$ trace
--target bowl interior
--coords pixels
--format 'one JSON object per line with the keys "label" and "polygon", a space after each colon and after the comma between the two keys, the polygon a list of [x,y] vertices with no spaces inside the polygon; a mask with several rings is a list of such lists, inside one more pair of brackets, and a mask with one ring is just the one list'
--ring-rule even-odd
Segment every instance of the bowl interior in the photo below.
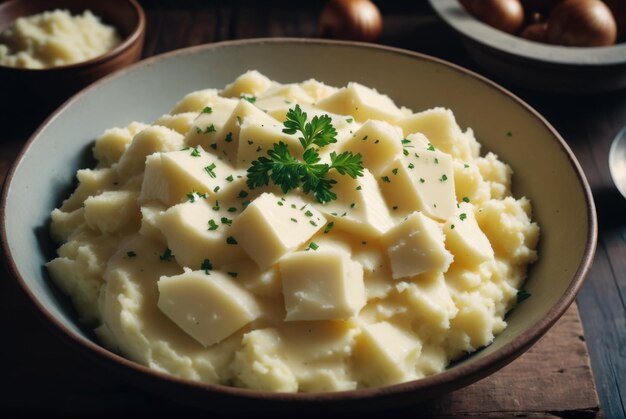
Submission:
{"label": "bowl interior", "polygon": [[[191,48],[146,61],[97,83],[68,102],[43,125],[27,145],[15,166],[4,192],[4,216],[5,248],[22,284],[43,311],[53,317],[74,339],[89,345],[94,337],[80,325],[66,299],[60,298],[42,265],[54,255],[54,247],[48,236],[49,215],[75,185],[75,170],[92,164],[89,158],[91,143],[106,128],[125,125],[134,120],[150,122],[169,110],[186,93],[199,89],[224,86],[246,70],[256,69],[273,79],[285,83],[314,78],[339,87],[352,80],[373,87],[389,95],[399,105],[407,106],[416,111],[436,106],[450,107],[462,128],[472,127],[485,152],[491,150],[511,165],[514,171],[513,195],[530,197],[542,234],[539,249],[540,260],[531,268],[526,288],[533,295],[508,315],[509,326],[489,347],[458,363],[443,374],[459,374],[484,358],[501,359],[503,348],[508,348],[509,355],[533,341],[562,313],[572,300],[590,261],[595,241],[595,215],[588,186],[570,151],[546,121],[516,98],[489,82],[464,70],[433,59],[404,51],[349,43],[294,40],[259,40]],[[285,57],[289,57],[289,65],[284,65]]]}
{"label": "bowl interior", "polygon": [[103,22],[111,25],[117,28],[122,39],[124,39],[131,35],[137,26],[140,18],[137,10],[131,2],[127,0],[87,1],[82,0],[18,0],[14,1],[10,1],[0,5],[0,32],[13,25],[16,19],[23,17],[56,9],[67,9],[73,14],[78,14],[88,9],[101,18]]}

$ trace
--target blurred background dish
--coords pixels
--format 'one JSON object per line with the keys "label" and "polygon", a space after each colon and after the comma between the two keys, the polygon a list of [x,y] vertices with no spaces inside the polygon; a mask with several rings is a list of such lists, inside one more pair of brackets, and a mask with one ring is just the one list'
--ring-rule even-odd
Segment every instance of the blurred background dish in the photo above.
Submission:
{"label": "blurred background dish", "polygon": [[541,91],[575,94],[594,94],[626,88],[626,43],[596,47],[574,47],[546,44],[527,40],[495,28],[473,17],[458,0],[429,0],[431,6],[441,19],[458,33],[467,52],[476,63],[489,74],[521,87]]}
{"label": "blurred background dish", "polygon": [[115,28],[121,39],[121,43],[108,52],[88,60],[63,66],[41,69],[18,68],[0,65],[0,90],[3,96],[0,106],[0,112],[20,113],[26,111],[36,103],[37,108],[51,110],[80,89],[103,76],[137,61],[141,55],[144,39],[146,22],[144,11],[136,0],[87,1],[83,0],[14,0],[0,4],[0,32],[12,27],[17,19],[57,9],[68,10],[72,15],[81,14],[86,10],[101,18],[102,22]]}

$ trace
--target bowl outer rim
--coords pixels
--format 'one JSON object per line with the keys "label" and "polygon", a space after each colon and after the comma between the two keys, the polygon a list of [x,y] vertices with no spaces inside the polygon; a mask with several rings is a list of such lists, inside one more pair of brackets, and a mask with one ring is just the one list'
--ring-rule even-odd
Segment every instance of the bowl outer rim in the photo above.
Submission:
{"label": "bowl outer rim", "polygon": [[442,20],[458,34],[473,41],[479,45],[495,50],[506,55],[523,58],[531,62],[540,62],[546,64],[574,67],[591,68],[597,67],[620,66],[626,65],[626,42],[604,47],[570,47],[533,42],[498,30],[475,18],[456,0],[428,0],[431,8],[438,16]]}
{"label": "bowl outer rim", "polygon": [[[137,0],[121,0],[130,4],[134,9],[137,16],[137,20],[131,33],[127,36],[113,49],[90,59],[66,65],[40,69],[22,68],[0,65],[0,69],[4,71],[35,73],[46,73],[53,74],[56,72],[60,72],[69,70],[84,69],[96,67],[104,62],[114,59],[122,54],[130,48],[144,36],[146,27],[146,16],[143,9]],[[0,11],[3,6],[11,2],[0,4]]]}
{"label": "bowl outer rim", "polygon": [[[0,200],[0,239],[6,258],[6,264],[19,286],[37,309],[65,339],[77,344],[79,348],[91,355],[95,354],[99,360],[128,367],[136,373],[148,375],[160,380],[199,390],[211,391],[229,396],[268,401],[311,402],[334,402],[396,396],[423,391],[436,394],[446,389],[451,391],[474,382],[507,365],[539,340],[563,314],[574,300],[584,281],[594,257],[597,239],[597,222],[596,211],[591,190],[580,165],[567,143],[547,120],[523,100],[489,79],[453,63],[421,53],[393,47],[376,45],[360,42],[297,38],[255,38],[250,39],[226,41],[178,49],[148,58],[103,78],[75,94],[52,113],[29,138],[13,163],[5,179]],[[13,177],[20,163],[41,132],[62,112],[80,97],[99,86],[120,75],[179,55],[193,54],[202,51],[259,44],[271,44],[326,45],[376,50],[434,62],[474,78],[518,103],[534,116],[550,131],[566,153],[581,185],[587,208],[587,238],[583,256],[570,284],[554,306],[534,325],[497,351],[467,365],[462,365],[422,379],[387,386],[335,392],[295,393],[279,393],[197,382],[176,377],[172,375],[154,370],[123,357],[90,340],[83,338],[67,328],[50,313],[29,288],[17,269],[7,238],[5,211]]]}

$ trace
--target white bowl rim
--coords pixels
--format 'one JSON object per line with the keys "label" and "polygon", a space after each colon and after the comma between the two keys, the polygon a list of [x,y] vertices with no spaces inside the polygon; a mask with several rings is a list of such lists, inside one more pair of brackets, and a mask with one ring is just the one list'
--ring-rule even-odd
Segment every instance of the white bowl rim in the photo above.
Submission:
{"label": "white bowl rim", "polygon": [[[564,139],[538,112],[512,93],[487,78],[455,64],[424,54],[403,49],[360,42],[299,38],[254,38],[213,43],[179,49],[148,58],[107,76],[80,91],[65,102],[47,118],[26,142],[6,176],[0,201],[0,237],[9,272],[17,281],[19,286],[37,309],[38,314],[42,315],[59,335],[73,343],[91,357],[111,367],[125,367],[127,375],[141,376],[144,380],[152,376],[162,384],[174,384],[180,387],[219,395],[263,402],[318,403],[337,403],[399,397],[412,395],[418,401],[455,390],[483,378],[508,364],[523,353],[541,338],[565,312],[574,300],[583,283],[594,257],[597,239],[597,224],[596,211],[591,190],[580,165]],[[153,65],[159,61],[181,55],[194,54],[200,51],[234,47],[255,44],[270,44],[327,45],[376,50],[434,62],[473,78],[513,99],[536,117],[553,135],[565,152],[580,183],[587,207],[587,238],[583,255],[570,284],[556,303],[538,322],[501,348],[479,359],[422,379],[387,386],[345,391],[306,393],[281,393],[203,383],[181,378],[143,366],[115,353],[67,328],[49,312],[30,289],[18,270],[8,241],[6,225],[6,214],[7,198],[14,175],[21,161],[40,135],[57,116],[81,97],[127,72]]]}

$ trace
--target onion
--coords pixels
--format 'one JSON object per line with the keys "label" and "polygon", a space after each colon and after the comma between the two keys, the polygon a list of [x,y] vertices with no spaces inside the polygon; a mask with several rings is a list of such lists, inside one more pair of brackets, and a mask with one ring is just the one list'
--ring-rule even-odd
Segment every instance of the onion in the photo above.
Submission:
{"label": "onion", "polygon": [[605,2],[608,6],[612,12],[616,22],[618,31],[618,39],[623,41],[626,37],[626,1],[622,0],[605,0]]}
{"label": "onion", "polygon": [[524,11],[519,0],[460,0],[460,2],[474,17],[495,28],[511,34],[516,33],[521,29],[524,21]]}
{"label": "onion", "polygon": [[542,14],[546,14],[557,4],[563,0],[521,0],[523,6],[525,11],[529,13],[537,12]]}
{"label": "onion", "polygon": [[524,28],[520,35],[523,38],[532,41],[546,43],[547,41],[547,23],[534,23]]}
{"label": "onion", "polygon": [[614,18],[608,6],[599,0],[565,0],[552,10],[548,22],[547,38],[549,43],[571,46],[583,47],[606,46],[614,44],[617,37],[617,26]]}
{"label": "onion", "polygon": [[380,12],[376,5],[369,0],[331,0],[324,8],[321,14],[319,23],[321,36],[330,38],[355,40],[371,42],[377,40],[382,31],[382,17]]}

